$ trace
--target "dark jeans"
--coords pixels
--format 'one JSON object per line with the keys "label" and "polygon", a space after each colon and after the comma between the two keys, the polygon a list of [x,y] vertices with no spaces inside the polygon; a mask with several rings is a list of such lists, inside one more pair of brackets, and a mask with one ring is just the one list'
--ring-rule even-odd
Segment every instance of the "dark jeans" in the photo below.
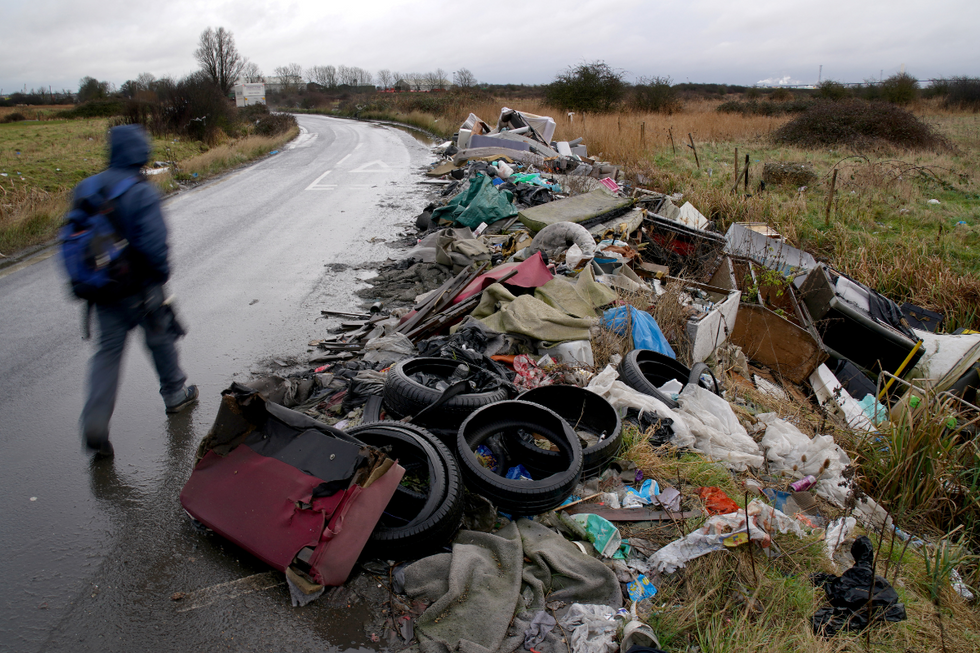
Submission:
{"label": "dark jeans", "polygon": [[114,409],[120,378],[122,356],[128,332],[138,326],[143,329],[146,345],[151,353],[160,383],[160,394],[166,399],[182,390],[186,377],[179,365],[175,336],[168,321],[161,318],[160,306],[164,298],[162,286],[152,286],[142,295],[135,295],[111,304],[95,304],[99,335],[98,349],[91,359],[87,400],[81,416],[82,435],[92,442],[108,438],[109,422]]}

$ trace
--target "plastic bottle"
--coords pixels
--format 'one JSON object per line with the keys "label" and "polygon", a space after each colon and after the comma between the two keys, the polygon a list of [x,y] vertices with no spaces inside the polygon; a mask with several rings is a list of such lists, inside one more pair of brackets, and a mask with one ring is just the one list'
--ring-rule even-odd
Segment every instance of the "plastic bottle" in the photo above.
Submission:
{"label": "plastic bottle", "polygon": [[751,494],[759,496],[763,496],[762,486],[759,482],[754,479],[745,478],[742,483],[744,489]]}
{"label": "plastic bottle", "polygon": [[813,486],[816,482],[816,478],[812,475],[808,475],[790,484],[789,488],[796,492],[802,492]]}

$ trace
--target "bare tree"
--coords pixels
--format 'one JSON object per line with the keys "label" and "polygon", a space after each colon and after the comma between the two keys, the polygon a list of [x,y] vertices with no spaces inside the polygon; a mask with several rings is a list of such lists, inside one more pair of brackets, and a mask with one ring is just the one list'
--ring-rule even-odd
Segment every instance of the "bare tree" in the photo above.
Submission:
{"label": "bare tree", "polygon": [[447,84],[445,77],[446,73],[441,69],[437,69],[436,71],[428,72],[421,75],[423,83],[422,85],[427,90],[432,90],[443,89]]}
{"label": "bare tree", "polygon": [[295,90],[299,88],[303,81],[302,72],[302,66],[297,63],[291,63],[286,66],[275,67],[274,74],[282,90],[290,89]]}
{"label": "bare tree", "polygon": [[337,80],[337,76],[336,69],[332,66],[314,66],[307,70],[306,74],[308,81],[324,87],[331,87],[336,86]]}
{"label": "bare tree", "polygon": [[337,68],[338,85],[356,86],[357,82],[357,75],[356,68],[342,65]]}
{"label": "bare tree", "polygon": [[373,75],[368,71],[358,67],[354,67],[353,70],[355,74],[356,84],[358,86],[367,86],[373,84]]}
{"label": "bare tree", "polygon": [[195,52],[195,56],[200,64],[203,72],[224,94],[229,94],[241,73],[246,61],[237,51],[232,33],[220,27],[216,30],[209,27],[200,35],[199,46]]}
{"label": "bare tree", "polygon": [[434,71],[434,75],[436,84],[436,88],[445,89],[449,85],[449,81],[447,77],[448,73],[444,70],[440,68],[438,68]]}
{"label": "bare tree", "polygon": [[386,90],[392,86],[394,82],[393,75],[391,71],[387,69],[380,69],[376,75],[378,83],[382,90]]}
{"label": "bare tree", "polygon": [[262,72],[257,64],[251,61],[247,61],[241,72],[241,79],[246,83],[255,83],[264,81],[264,77]]}
{"label": "bare tree", "polygon": [[467,68],[461,68],[453,73],[453,81],[454,85],[460,88],[468,88],[476,85],[477,82],[475,77]]}
{"label": "bare tree", "polygon": [[151,90],[156,79],[154,75],[145,71],[139,75],[135,80],[139,90],[146,91]]}

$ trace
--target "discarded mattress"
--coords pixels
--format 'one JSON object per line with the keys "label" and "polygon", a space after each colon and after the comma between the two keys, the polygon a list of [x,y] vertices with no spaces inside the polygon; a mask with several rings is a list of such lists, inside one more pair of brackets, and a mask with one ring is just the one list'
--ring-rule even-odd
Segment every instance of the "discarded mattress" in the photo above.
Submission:
{"label": "discarded mattress", "polygon": [[504,158],[510,161],[517,161],[538,167],[545,167],[545,157],[529,152],[524,152],[500,146],[472,148],[461,149],[452,159],[458,167],[471,160],[492,160]]}
{"label": "discarded mattress", "polygon": [[515,141],[507,139],[503,139],[496,136],[486,136],[473,134],[470,138],[469,143],[469,147],[474,148],[479,148],[492,147],[509,149],[526,152],[531,150],[531,146],[527,143],[520,141]]}
{"label": "discarded mattress", "polygon": [[551,202],[519,211],[518,216],[520,221],[532,231],[536,232],[553,223],[564,222],[582,223],[594,218],[599,218],[616,211],[628,208],[632,203],[632,199],[614,195],[604,188],[599,188],[590,192],[565,199]]}
{"label": "discarded mattress", "polygon": [[349,435],[299,413],[265,401],[258,393],[237,383],[223,393],[216,421],[199,449],[199,459],[180,495],[181,504],[190,516],[278,570],[303,574],[319,585],[343,585],[405,472],[378,449],[364,445]]}

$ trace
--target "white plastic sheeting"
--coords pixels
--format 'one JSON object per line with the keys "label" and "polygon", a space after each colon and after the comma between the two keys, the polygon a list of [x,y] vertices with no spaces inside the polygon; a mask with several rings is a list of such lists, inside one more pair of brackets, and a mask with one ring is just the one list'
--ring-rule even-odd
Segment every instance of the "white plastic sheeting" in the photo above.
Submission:
{"label": "white plastic sheeting", "polygon": [[746,432],[729,404],[725,399],[698,385],[688,384],[677,398],[681,408],[677,411],[683,414],[694,440],[691,444],[685,445],[678,441],[676,434],[674,441],[679,446],[691,446],[712,459],[723,463],[732,469],[744,472],[748,466],[761,467],[764,461],[758,445]]}
{"label": "white plastic sheeting", "polygon": [[[660,549],[651,556],[649,563],[663,573],[673,573],[678,568],[683,567],[692,559],[726,548],[723,540],[734,533],[746,531],[746,511],[740,509],[736,512],[723,515],[716,515],[709,518],[702,527]],[[771,544],[771,532],[776,531],[782,533],[792,532],[802,539],[803,532],[798,522],[787,515],[754,498],[748,505],[748,528],[750,540],[755,541],[765,548]]]}
{"label": "white plastic sheeting", "polygon": [[653,397],[637,391],[618,380],[618,372],[610,365],[588,383],[587,389],[605,398],[616,410],[624,410],[630,408],[636,408],[642,414],[655,413],[661,417],[673,420],[672,428],[674,432],[673,443],[680,447],[690,446],[696,442],[687,424],[687,416],[668,408],[664,403]]}
{"label": "white plastic sheeting", "polygon": [[838,479],[850,460],[846,453],[839,447],[830,435],[818,435],[811,439],[804,434],[793,424],[781,418],[775,413],[764,413],[757,416],[760,421],[766,424],[766,431],[760,443],[770,464],[771,471],[786,473],[797,478],[809,475],[828,480]]}

